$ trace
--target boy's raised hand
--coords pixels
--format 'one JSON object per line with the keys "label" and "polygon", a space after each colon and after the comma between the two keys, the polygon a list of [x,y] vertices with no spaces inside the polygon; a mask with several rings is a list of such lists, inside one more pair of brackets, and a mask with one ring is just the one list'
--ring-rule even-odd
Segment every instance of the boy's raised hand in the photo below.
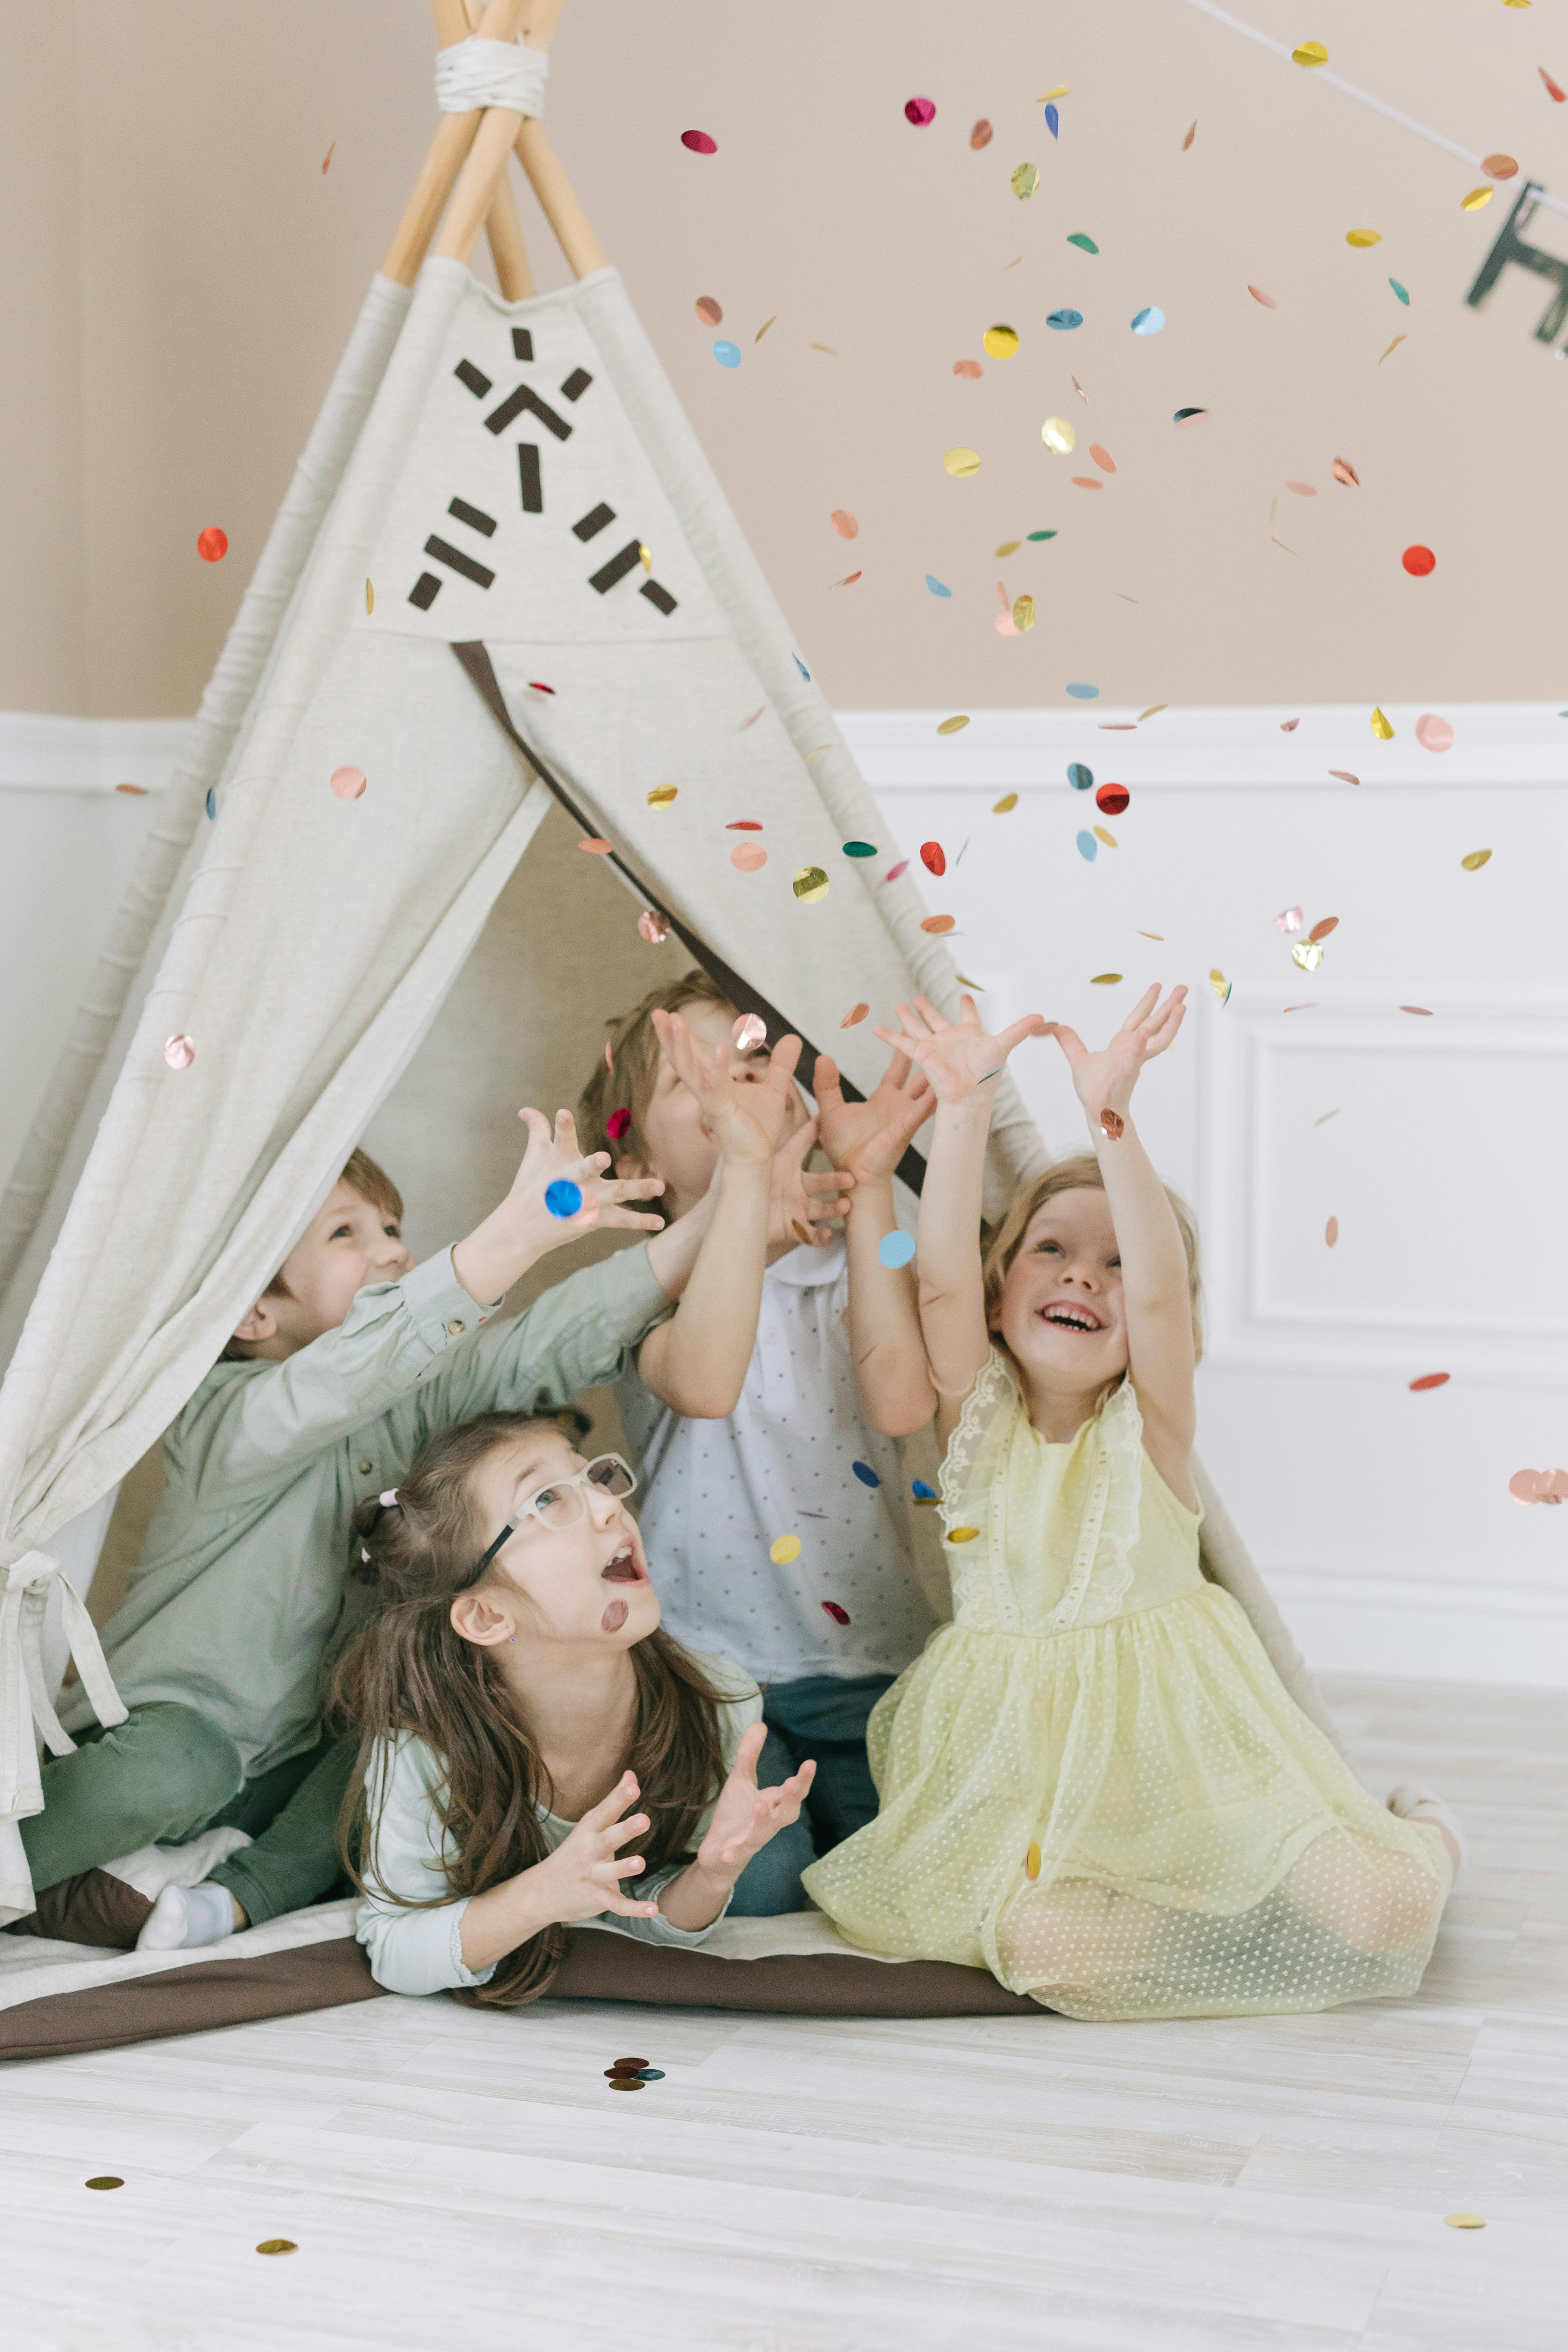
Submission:
{"label": "boy's raised hand", "polygon": [[772,1157],[787,1130],[792,1105],[797,1103],[792,1078],[803,1045],[798,1035],[784,1035],[776,1042],[765,1065],[735,1055],[726,1044],[710,1055],[680,1015],[655,1009],[652,1018],[663,1055],[700,1105],[704,1125],[725,1160],[742,1164],[762,1164]]}
{"label": "boy's raised hand", "polygon": [[749,1725],[739,1743],[734,1763],[720,1794],[711,1822],[697,1853],[697,1868],[716,1884],[732,1885],[752,1857],[779,1832],[796,1820],[816,1773],[815,1761],[807,1760],[780,1786],[758,1790],[755,1767],[767,1736],[763,1723]]}
{"label": "boy's raised hand", "polygon": [[1049,1034],[1051,1026],[1037,1013],[1025,1016],[994,1036],[983,1032],[973,998],[966,992],[960,997],[961,1020],[949,1024],[925,996],[917,996],[913,1006],[900,1004],[900,1031],[878,1026],[874,1033],[880,1040],[921,1066],[939,1104],[964,1102],[987,1079],[997,1075],[1013,1049],[1027,1036]]}
{"label": "boy's raised hand", "polygon": [[846,1102],[837,1065],[827,1055],[818,1055],[815,1075],[820,1140],[835,1168],[863,1182],[893,1175],[912,1138],[935,1108],[936,1095],[923,1072],[916,1068],[905,1052],[897,1050],[872,1096],[864,1102]]}
{"label": "boy's raised hand", "polygon": [[[605,1176],[611,1155],[580,1153],[573,1114],[558,1111],[553,1129],[540,1110],[527,1107],[517,1114],[530,1130],[526,1151],[505,1201],[451,1252],[451,1264],[458,1283],[479,1305],[494,1305],[545,1253],[593,1231],[611,1228],[663,1231],[663,1218],[637,1213],[623,1203],[657,1198],[665,1189],[661,1178],[615,1180]],[[548,1189],[558,1181],[574,1185],[582,1195],[580,1207],[569,1216],[555,1215],[546,1202]]]}
{"label": "boy's raised hand", "polygon": [[1158,982],[1147,990],[1104,1049],[1091,1054],[1073,1029],[1062,1024],[1046,1024],[1046,1030],[1056,1037],[1069,1064],[1075,1091],[1093,1122],[1106,1108],[1125,1114],[1137,1076],[1143,1064],[1170,1047],[1184,1018],[1186,986],[1176,986],[1161,1004]]}

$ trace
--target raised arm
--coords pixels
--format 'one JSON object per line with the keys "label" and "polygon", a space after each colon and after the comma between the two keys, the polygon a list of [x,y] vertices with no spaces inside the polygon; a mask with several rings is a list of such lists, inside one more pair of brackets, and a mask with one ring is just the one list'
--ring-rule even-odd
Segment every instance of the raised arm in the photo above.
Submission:
{"label": "raised arm", "polygon": [[901,1437],[927,1425],[937,1402],[930,1382],[913,1276],[910,1266],[886,1266],[879,1255],[881,1243],[896,1227],[892,1179],[900,1157],[936,1104],[930,1085],[903,1053],[897,1053],[873,1095],[866,1102],[846,1102],[837,1065],[826,1055],[818,1056],[815,1077],[821,1141],[835,1167],[853,1179],[847,1231],[849,1338],[858,1393],[868,1423],[883,1433]]}
{"label": "raised arm", "polygon": [[961,996],[961,1021],[950,1024],[925,997],[899,1007],[901,1031],[878,1028],[877,1036],[920,1065],[936,1099],[936,1113],[921,1207],[918,1255],[920,1319],[938,1412],[938,1436],[944,1442],[958,1420],[963,1400],[988,1358],[990,1345],[982,1284],[980,1236],[984,1157],[994,1085],[1011,1051],[1027,1036],[1047,1033],[1042,1015],[1029,1014],[994,1037],[983,1032],[973,998]]}
{"label": "raised arm", "polygon": [[1148,990],[1104,1050],[1091,1054],[1070,1027],[1049,1024],[1069,1064],[1074,1087],[1087,1115],[1117,1238],[1128,1333],[1130,1370],[1144,1424],[1146,1447],[1169,1486],[1184,1500],[1194,1494],[1189,1462],[1195,1432],[1195,1357],[1186,1254],[1172,1204],[1132,1124],[1131,1094],[1143,1065],[1171,1046],[1184,1017],[1186,989],[1177,986],[1161,1004],[1158,984]]}

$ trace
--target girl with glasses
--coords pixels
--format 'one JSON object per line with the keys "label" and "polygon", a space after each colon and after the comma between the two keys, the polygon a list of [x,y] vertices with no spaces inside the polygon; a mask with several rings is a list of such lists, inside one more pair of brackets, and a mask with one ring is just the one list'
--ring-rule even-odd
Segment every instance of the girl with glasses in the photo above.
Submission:
{"label": "girl with glasses", "polygon": [[555,1423],[492,1412],[435,1437],[398,1488],[360,1513],[361,1567],[380,1603],[340,1660],[334,1696],[361,1729],[361,1748],[343,1814],[344,1845],[363,1898],[357,1927],[378,1982],[400,1993],[454,1990],[477,2003],[516,2006],[546,1991],[573,1923],[606,1916],[646,1940],[699,1946],[731,1906],[748,1862],[798,1815],[816,1768],[769,1775],[760,1692],[728,1659],[690,1654],[664,1632],[637,1527],[626,1507],[636,1476],[616,1454],[584,1462]]}

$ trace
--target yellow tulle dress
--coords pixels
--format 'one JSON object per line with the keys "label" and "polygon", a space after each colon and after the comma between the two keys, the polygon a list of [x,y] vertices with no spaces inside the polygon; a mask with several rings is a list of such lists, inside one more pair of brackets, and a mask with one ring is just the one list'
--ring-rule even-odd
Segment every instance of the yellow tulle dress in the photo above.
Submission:
{"label": "yellow tulle dress", "polygon": [[1395,1818],[1378,1803],[1284,1690],[1241,1607],[1199,1570],[1199,1516],[1178,1502],[1144,1451],[1135,1389],[1126,1381],[1069,1444],[1049,1444],[1033,1428],[1009,1359],[995,1349],[967,1402],[943,1463],[942,1507],[955,1613],[873,1710],[867,1738],[881,1807],[876,1820],[815,1864],[804,1877],[810,1896],[853,1945],[889,1956],[984,1965],[1005,1985],[1073,2017],[1100,2021],[1311,2011],[1369,1997],[1409,1997],[1423,1977],[1453,1871],[1436,1831]]}

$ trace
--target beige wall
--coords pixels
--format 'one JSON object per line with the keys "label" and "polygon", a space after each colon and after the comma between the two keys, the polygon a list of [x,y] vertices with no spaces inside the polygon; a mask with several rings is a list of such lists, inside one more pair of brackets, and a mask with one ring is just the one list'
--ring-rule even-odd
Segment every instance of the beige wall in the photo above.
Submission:
{"label": "beige wall", "polygon": [[[1515,272],[1483,314],[1462,299],[1510,205],[1461,214],[1470,171],[1174,0],[1017,8],[1008,0],[876,0],[784,10],[717,0],[567,0],[550,110],[553,133],[828,695],[838,706],[1057,704],[1069,678],[1096,682],[1108,700],[1199,702],[1551,698],[1563,694],[1561,550],[1568,443],[1568,370],[1531,339],[1542,291]],[[428,19],[418,0],[16,0],[0,14],[5,370],[0,373],[0,706],[130,714],[191,709],[431,128]],[[1502,148],[1568,193],[1568,118],[1538,80],[1538,14],[1440,0],[1317,0],[1309,26],[1342,72],[1479,152]],[[1119,471],[1100,492],[1077,490],[1037,432],[1053,411],[1111,449]],[[1004,319],[1024,338],[1018,356],[967,383],[950,373]],[[1041,624],[1021,640],[994,634],[997,578],[1038,598]],[[716,295],[744,362],[721,371],[691,303]],[[212,520],[232,537],[226,564],[201,565],[193,540]],[[1410,582],[1397,558],[1416,539],[1438,552],[1434,578]],[[979,477],[951,480],[939,461],[959,441],[982,452]],[[997,563],[997,542],[1053,525],[1060,538]],[[1035,95],[1070,83],[1054,146]],[[1024,159],[1040,165],[1040,194],[1016,203],[1007,175]],[[1165,309],[1166,332],[1139,340],[1127,322],[1145,302]],[[936,123],[911,130],[900,107],[917,90],[937,100]],[[828,528],[837,505],[861,519],[852,551]],[[689,123],[721,142],[706,161],[678,145]],[[1045,328],[1058,304],[1085,312],[1076,334]],[[543,280],[559,268],[525,205]],[[1331,483],[1335,454],[1357,466],[1361,490]],[[1214,414],[1185,434],[1169,421],[1187,403]],[[984,113],[997,136],[975,154],[967,127]],[[1384,232],[1370,253],[1343,244],[1357,225]],[[1065,244],[1075,228],[1100,241],[1093,259]]]}

